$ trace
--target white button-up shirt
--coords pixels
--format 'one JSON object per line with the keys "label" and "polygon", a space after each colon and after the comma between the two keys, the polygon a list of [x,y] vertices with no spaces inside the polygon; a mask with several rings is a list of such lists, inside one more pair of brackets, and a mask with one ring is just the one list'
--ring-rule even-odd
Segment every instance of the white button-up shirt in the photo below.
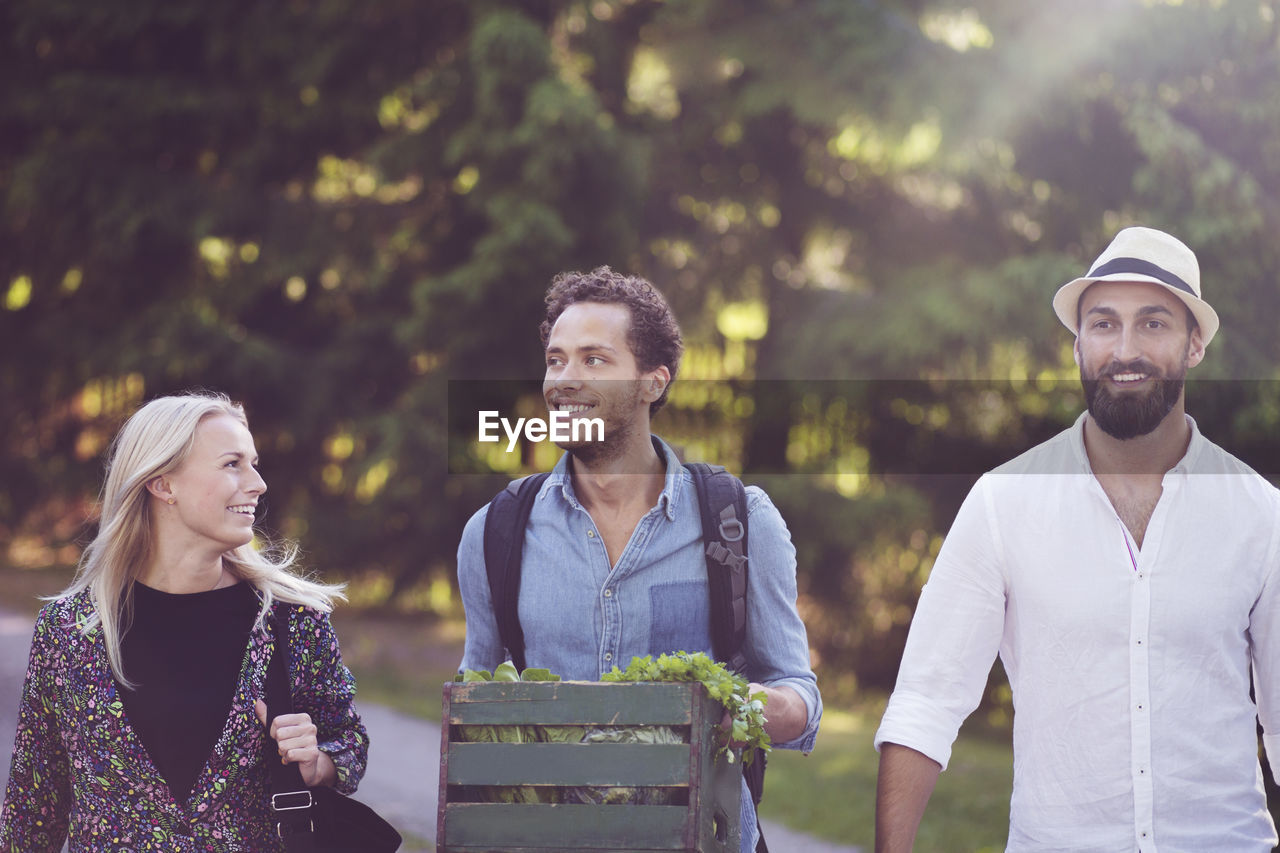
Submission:
{"label": "white button-up shirt", "polygon": [[[954,521],[915,612],[896,687],[874,740],[911,747],[946,766],[960,725],[978,704],[997,650],[1012,686],[1014,706],[1014,777],[1008,846],[1009,851],[1270,851],[1278,836],[1265,802],[1254,719],[1262,719],[1266,749],[1274,772],[1280,752],[1280,491],[1201,435],[1189,417],[1192,435],[1186,455],[1165,477],[1140,550],[1090,470],[1083,445],[1083,414],[1075,426],[980,478]],[[1253,669],[1258,706],[1249,696]]]}

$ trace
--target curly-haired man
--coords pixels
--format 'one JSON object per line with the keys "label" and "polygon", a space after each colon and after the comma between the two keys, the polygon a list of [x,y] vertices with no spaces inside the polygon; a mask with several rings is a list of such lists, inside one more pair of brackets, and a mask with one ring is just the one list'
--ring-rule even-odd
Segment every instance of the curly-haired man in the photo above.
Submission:
{"label": "curly-haired man", "polygon": [[[637,656],[683,651],[712,653],[711,596],[698,497],[691,475],[664,441],[650,434],[650,420],[666,400],[683,352],[680,329],[665,299],[649,282],[604,268],[558,275],[548,291],[541,335],[547,360],[543,389],[549,411],[604,421],[604,439],[557,443],[567,451],[541,485],[525,529],[518,608],[527,665],[548,668],[567,679],[592,680]],[[746,487],[748,584],[743,652],[746,678],[767,695],[766,730],[777,747],[811,750],[823,707],[810,664],[806,631],[796,609],[795,551],[781,516],[762,489]],[[459,582],[466,610],[467,632],[462,669],[491,669],[507,657],[485,568],[484,527],[491,503],[472,517],[463,534],[458,556]],[[742,851],[756,850],[758,834],[751,798],[743,792]]]}

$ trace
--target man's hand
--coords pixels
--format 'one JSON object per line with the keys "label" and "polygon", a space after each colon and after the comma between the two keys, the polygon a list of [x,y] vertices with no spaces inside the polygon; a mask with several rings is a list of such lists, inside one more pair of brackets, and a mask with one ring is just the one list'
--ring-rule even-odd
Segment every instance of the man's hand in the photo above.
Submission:
{"label": "man's hand", "polygon": [[[752,682],[748,688],[748,696],[753,696],[758,693],[765,693],[765,717],[764,728],[773,743],[786,742],[801,736],[808,724],[808,710],[803,700],[796,691],[786,685],[775,688]],[[731,731],[733,722],[726,711],[720,723],[722,730]]]}
{"label": "man's hand", "polygon": [[[307,713],[276,716],[271,722],[268,732],[276,744],[282,763],[298,763],[303,782],[309,787],[333,786],[337,778],[336,769],[328,755],[318,748],[317,729]],[[255,712],[260,723],[267,727],[268,709],[264,702],[259,698],[255,703]]]}

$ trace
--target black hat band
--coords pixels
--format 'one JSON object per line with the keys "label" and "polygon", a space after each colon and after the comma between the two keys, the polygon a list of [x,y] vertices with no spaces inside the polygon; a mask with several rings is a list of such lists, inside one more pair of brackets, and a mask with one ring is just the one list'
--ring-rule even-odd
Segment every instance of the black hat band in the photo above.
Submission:
{"label": "black hat band", "polygon": [[1091,271],[1086,278],[1096,278],[1114,274],[1133,273],[1144,275],[1155,279],[1169,286],[1189,294],[1199,299],[1199,296],[1185,280],[1155,264],[1138,258],[1121,257],[1110,260]]}

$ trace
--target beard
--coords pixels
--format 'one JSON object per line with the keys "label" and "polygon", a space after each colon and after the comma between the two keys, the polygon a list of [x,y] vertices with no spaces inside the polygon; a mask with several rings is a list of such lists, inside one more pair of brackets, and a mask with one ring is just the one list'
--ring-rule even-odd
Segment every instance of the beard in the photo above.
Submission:
{"label": "beard", "polygon": [[591,466],[621,457],[627,452],[634,432],[638,429],[636,410],[643,404],[640,381],[624,380],[605,380],[595,403],[598,409],[588,414],[603,421],[603,440],[555,441],[556,445],[587,466]]}
{"label": "beard", "polygon": [[[1181,395],[1188,366],[1185,359],[1175,375],[1165,376],[1150,362],[1140,359],[1128,363],[1112,362],[1093,376],[1089,376],[1082,365],[1080,373],[1088,410],[1094,420],[1105,433],[1118,440],[1126,440],[1150,434],[1173,409]],[[1145,393],[1129,392],[1114,393],[1110,385],[1101,381],[1106,377],[1130,372],[1143,373],[1156,378]]]}
{"label": "beard", "polygon": [[567,452],[575,459],[590,467],[613,460],[623,456],[628,445],[632,424],[628,422],[623,424],[605,421],[604,441],[574,441],[556,442],[556,445]]}

